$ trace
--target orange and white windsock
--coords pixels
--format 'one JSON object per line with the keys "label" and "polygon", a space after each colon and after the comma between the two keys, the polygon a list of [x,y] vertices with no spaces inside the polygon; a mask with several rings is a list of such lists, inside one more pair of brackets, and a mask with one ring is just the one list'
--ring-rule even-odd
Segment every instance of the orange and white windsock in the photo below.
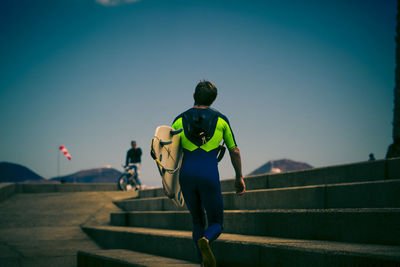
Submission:
{"label": "orange and white windsock", "polygon": [[68,151],[65,147],[66,146],[61,145],[63,146],[60,146],[59,148],[64,155],[69,159],[67,160],[71,160],[71,156]]}

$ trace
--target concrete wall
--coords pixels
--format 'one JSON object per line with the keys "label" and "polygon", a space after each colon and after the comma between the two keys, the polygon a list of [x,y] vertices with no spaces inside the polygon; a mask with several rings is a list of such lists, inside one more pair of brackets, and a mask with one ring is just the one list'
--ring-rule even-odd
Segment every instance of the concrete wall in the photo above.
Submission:
{"label": "concrete wall", "polygon": [[[309,169],[310,170],[295,171],[278,174],[271,174],[250,176],[246,177],[246,185],[248,190],[271,188],[290,187],[302,186],[320,184],[328,184],[389,179],[400,179],[400,158],[379,161],[364,162],[333,166]],[[48,184],[8,183],[0,183],[0,201],[5,199],[15,193],[41,193],[64,192],[118,191],[117,184],[87,184],[83,183],[65,184]],[[154,189],[150,190],[145,190],[140,192],[140,198],[163,196],[162,189]],[[222,191],[234,191],[234,186],[233,179],[226,179],[221,181]]]}
{"label": "concrete wall", "polygon": [[[322,184],[347,183],[351,182],[368,181],[388,179],[400,179],[400,158],[395,159],[371,161],[356,163],[324,167],[316,168],[305,170],[288,172],[277,174],[271,174],[255,175],[246,177],[246,184],[247,190],[252,190],[256,189],[269,188],[292,187]],[[222,192],[234,191],[234,186],[233,179],[221,180]]]}
{"label": "concrete wall", "polygon": [[102,184],[98,183],[83,183],[61,184],[34,184],[16,183],[16,193],[43,193],[66,192],[86,192],[109,191],[119,191],[117,183],[106,183]]}
{"label": "concrete wall", "polygon": [[6,199],[15,193],[44,193],[67,192],[88,192],[111,191],[118,191],[118,185],[113,183],[95,184],[82,183],[70,184],[41,184],[19,183],[0,183],[0,201],[1,201]]}
{"label": "concrete wall", "polygon": [[0,201],[2,201],[6,199],[15,193],[15,184],[13,183],[0,183]]}

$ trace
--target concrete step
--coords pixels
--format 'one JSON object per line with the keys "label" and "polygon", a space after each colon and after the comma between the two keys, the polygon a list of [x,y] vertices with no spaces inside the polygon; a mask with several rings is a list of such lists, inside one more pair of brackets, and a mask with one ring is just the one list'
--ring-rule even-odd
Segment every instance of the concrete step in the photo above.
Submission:
{"label": "concrete step", "polygon": [[[320,209],[343,208],[393,208],[400,207],[400,179],[393,180],[382,180],[365,182],[322,185],[270,189],[252,190],[241,196],[237,196],[234,192],[227,193],[223,193],[224,210],[287,209]],[[149,211],[186,210],[186,207],[182,208],[176,207],[171,200],[165,197],[157,197],[145,199],[133,199],[113,202],[120,208],[125,211]]]}
{"label": "concrete step", "polygon": [[164,192],[162,188],[156,188],[152,189],[147,189],[139,190],[139,198],[150,198],[159,197],[163,197],[165,196]]}
{"label": "concrete step", "polygon": [[[224,233],[232,233],[248,235],[267,236],[302,239],[323,240],[346,242],[392,245],[400,245],[400,208],[387,208],[385,209],[336,209],[314,210],[229,210],[224,212]],[[111,225],[118,226],[144,227],[177,230],[184,230],[191,231],[192,227],[192,222],[189,212],[185,211],[139,211],[137,212],[124,212],[111,214]]]}
{"label": "concrete step", "polygon": [[[306,170],[294,171],[276,174],[265,174],[249,176],[245,177],[246,186],[248,190],[252,190],[274,188],[295,187],[312,185],[346,183],[372,181],[380,179],[400,179],[400,158],[396,159],[363,162],[348,164],[324,167],[310,169]],[[153,189],[140,191],[140,198],[164,197],[164,194],[161,188]],[[221,181],[221,188],[223,192],[234,192],[234,179],[225,179]]]}
{"label": "concrete step", "polygon": [[100,266],[105,267],[141,267],[145,266],[154,267],[162,267],[167,266],[173,267],[177,266],[182,267],[198,267],[199,265],[191,262],[182,260],[169,258],[148,254],[133,251],[122,249],[113,249],[109,250],[84,250],[78,251],[77,256],[77,267],[96,267]]}
{"label": "concrete step", "polygon": [[[219,266],[400,266],[400,246],[377,245],[323,241],[293,239],[229,234],[222,234],[219,239],[212,244],[212,248]],[[191,236],[191,232],[187,231],[166,230],[131,227],[103,226],[83,227],[84,231],[102,247],[108,249],[127,249],[145,253],[148,253],[191,261],[196,261],[196,254]]]}

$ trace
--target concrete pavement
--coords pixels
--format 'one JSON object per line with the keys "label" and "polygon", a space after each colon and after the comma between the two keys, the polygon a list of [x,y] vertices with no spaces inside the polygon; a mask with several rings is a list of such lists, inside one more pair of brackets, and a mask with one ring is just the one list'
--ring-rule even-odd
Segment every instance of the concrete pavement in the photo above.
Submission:
{"label": "concrete pavement", "polygon": [[112,202],[134,197],[138,194],[134,192],[111,191],[113,192],[80,192],[28,194],[15,194],[0,203],[0,266],[14,267],[21,266],[25,267],[46,266],[68,267],[76,266],[77,262],[76,254],[79,249],[99,249],[98,245],[94,242],[81,230],[81,226],[88,225],[100,225],[109,224],[109,213],[119,211]]}

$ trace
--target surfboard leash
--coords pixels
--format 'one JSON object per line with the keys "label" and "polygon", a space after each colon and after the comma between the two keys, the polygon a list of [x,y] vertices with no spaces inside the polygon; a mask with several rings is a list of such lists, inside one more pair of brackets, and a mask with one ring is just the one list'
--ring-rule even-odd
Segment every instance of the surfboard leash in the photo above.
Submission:
{"label": "surfboard leash", "polygon": [[[153,146],[154,138],[158,139],[161,143],[161,141],[158,137],[154,136],[151,143],[151,148],[150,153],[152,157],[156,162],[160,168],[161,168],[164,173],[165,171],[171,174],[173,174],[180,170],[182,161],[180,161],[180,162],[176,169],[168,169],[163,166],[161,162],[157,157],[154,151]],[[170,157],[174,160],[175,160],[172,156]],[[162,147],[165,149],[167,149],[164,146]],[[168,153],[168,150],[167,151]]]}
{"label": "surfboard leash", "polygon": [[226,149],[225,144],[225,140],[222,145],[219,145],[217,155],[217,162],[220,162],[221,161],[225,154]]}

